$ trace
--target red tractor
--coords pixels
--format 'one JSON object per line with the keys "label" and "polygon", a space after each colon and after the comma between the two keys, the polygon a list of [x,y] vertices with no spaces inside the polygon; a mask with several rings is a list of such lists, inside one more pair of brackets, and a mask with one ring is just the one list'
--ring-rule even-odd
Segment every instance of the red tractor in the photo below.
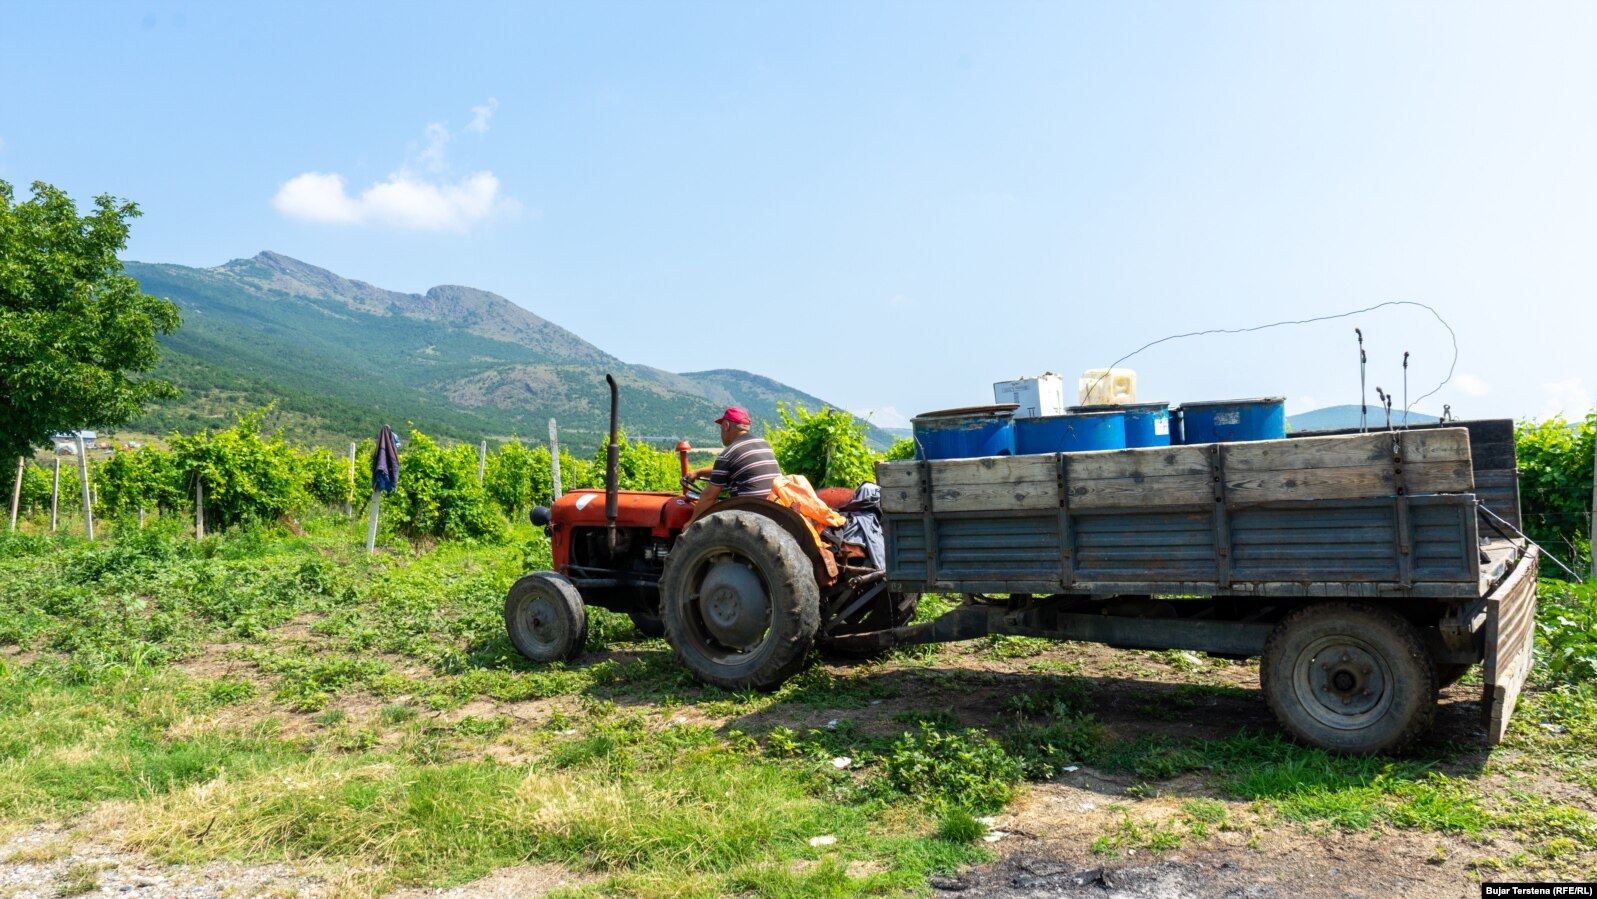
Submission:
{"label": "red tractor", "polygon": [[[642,633],[667,638],[679,659],[702,681],[729,689],[773,690],[802,667],[813,645],[847,654],[870,651],[880,644],[848,639],[904,625],[913,617],[918,596],[889,592],[883,571],[862,563],[862,554],[828,529],[819,539],[798,512],[764,498],[738,497],[719,503],[714,512],[687,526],[699,493],[688,480],[687,442],[677,444],[684,484],[680,493],[621,491],[617,488],[618,391],[614,378],[607,375],[612,402],[605,490],[575,490],[530,514],[534,524],[543,526],[551,539],[554,570],[523,575],[510,589],[504,607],[504,622],[515,648],[534,662],[569,659],[581,654],[586,636],[586,604],[628,614]],[[833,509],[846,509],[853,491],[834,487],[817,493]]]}

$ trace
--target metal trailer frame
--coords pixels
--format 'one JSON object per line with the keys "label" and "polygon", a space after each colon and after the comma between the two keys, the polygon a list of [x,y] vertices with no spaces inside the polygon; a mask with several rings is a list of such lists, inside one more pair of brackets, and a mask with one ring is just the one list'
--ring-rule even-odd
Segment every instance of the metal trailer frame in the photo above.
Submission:
{"label": "metal trailer frame", "polygon": [[[1360,435],[1313,434],[1277,441],[984,459],[880,463],[890,587],[897,592],[961,592],[969,601],[934,621],[854,638],[884,645],[962,640],[996,633],[1092,642],[1127,648],[1193,650],[1234,657],[1259,656],[1277,621],[1302,605],[1335,598],[1360,600],[1399,613],[1419,629],[1436,665],[1456,668],[1483,661],[1483,723],[1488,744],[1500,741],[1530,667],[1538,552],[1520,540],[1483,538],[1477,504],[1490,495],[1488,507],[1513,523],[1520,519],[1510,420]],[[1483,452],[1471,455],[1471,440],[1481,440]]]}

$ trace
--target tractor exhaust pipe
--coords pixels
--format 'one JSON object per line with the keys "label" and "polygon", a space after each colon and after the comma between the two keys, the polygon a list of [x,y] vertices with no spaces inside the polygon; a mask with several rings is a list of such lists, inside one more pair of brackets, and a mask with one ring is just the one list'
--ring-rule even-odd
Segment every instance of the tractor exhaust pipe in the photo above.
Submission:
{"label": "tractor exhaust pipe", "polygon": [[619,428],[618,403],[618,386],[613,376],[607,373],[606,378],[610,393],[610,415],[609,438],[606,461],[606,481],[605,511],[608,529],[607,542],[609,552],[613,555],[617,545],[618,491],[618,476],[619,454],[618,436]]}

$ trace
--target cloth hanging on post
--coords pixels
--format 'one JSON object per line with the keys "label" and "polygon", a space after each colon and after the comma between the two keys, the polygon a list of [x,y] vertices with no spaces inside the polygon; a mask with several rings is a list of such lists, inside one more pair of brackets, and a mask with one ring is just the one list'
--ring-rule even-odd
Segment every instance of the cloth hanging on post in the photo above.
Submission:
{"label": "cloth hanging on post", "polygon": [[383,425],[378,434],[372,460],[372,485],[374,489],[387,493],[396,490],[400,469],[398,454],[398,447],[392,429],[387,425]]}

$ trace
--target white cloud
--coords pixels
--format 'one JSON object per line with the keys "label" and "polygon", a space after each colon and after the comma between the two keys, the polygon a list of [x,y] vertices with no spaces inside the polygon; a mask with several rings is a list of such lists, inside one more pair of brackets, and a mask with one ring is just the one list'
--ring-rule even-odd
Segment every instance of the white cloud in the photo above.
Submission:
{"label": "white cloud", "polygon": [[348,224],[360,222],[364,216],[360,204],[345,193],[344,178],[339,174],[308,172],[290,179],[282,185],[273,200],[274,207],[287,216],[313,221]]}
{"label": "white cloud", "polygon": [[446,150],[452,136],[444,123],[429,123],[425,129],[425,146],[417,155],[417,162],[429,172],[439,173],[447,170]]}
{"label": "white cloud", "polygon": [[[436,122],[427,124],[420,149],[413,146],[410,159],[386,178],[353,195],[341,174],[307,171],[282,183],[271,204],[287,217],[315,222],[344,225],[379,225],[413,231],[464,231],[493,216],[513,214],[521,210],[518,201],[501,195],[499,179],[489,170],[454,177],[446,154],[453,136],[444,123]],[[466,130],[483,133],[498,102],[491,97],[487,106],[474,107],[474,118]]]}
{"label": "white cloud", "polygon": [[1453,381],[1461,392],[1470,397],[1482,397],[1488,395],[1491,391],[1490,386],[1482,379],[1469,373],[1459,372],[1454,376]]}
{"label": "white cloud", "polygon": [[466,125],[464,130],[469,133],[482,134],[488,131],[490,119],[499,106],[499,101],[491,96],[484,105],[474,106],[472,110],[473,116],[472,120]]}
{"label": "white cloud", "polygon": [[1559,415],[1569,420],[1581,420],[1597,404],[1594,400],[1594,391],[1579,377],[1540,385],[1543,402],[1539,417],[1543,420]]}
{"label": "white cloud", "polygon": [[343,176],[311,172],[296,177],[283,184],[272,203],[284,215],[310,221],[338,224],[379,224],[416,231],[462,231],[496,213],[512,213],[520,207],[513,199],[499,197],[499,180],[490,172],[478,172],[456,181],[432,181],[402,170],[353,197],[346,192]]}

